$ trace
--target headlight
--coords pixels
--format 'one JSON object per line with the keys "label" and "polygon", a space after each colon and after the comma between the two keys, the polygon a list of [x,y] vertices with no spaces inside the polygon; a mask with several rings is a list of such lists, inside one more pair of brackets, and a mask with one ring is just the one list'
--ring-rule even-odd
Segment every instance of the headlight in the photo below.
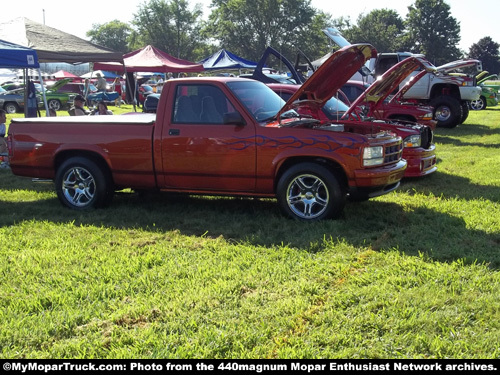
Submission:
{"label": "headlight", "polygon": [[366,166],[371,166],[383,164],[384,161],[383,148],[382,146],[376,146],[374,147],[368,147],[364,148],[363,155],[363,165]]}
{"label": "headlight", "polygon": [[421,145],[421,139],[420,135],[412,135],[410,136],[405,138],[404,141],[404,147],[408,147],[409,148],[413,147],[413,148],[422,146]]}
{"label": "headlight", "polygon": [[422,120],[426,120],[426,121],[434,119],[433,118],[433,114],[434,113],[431,112],[427,113],[421,117]]}

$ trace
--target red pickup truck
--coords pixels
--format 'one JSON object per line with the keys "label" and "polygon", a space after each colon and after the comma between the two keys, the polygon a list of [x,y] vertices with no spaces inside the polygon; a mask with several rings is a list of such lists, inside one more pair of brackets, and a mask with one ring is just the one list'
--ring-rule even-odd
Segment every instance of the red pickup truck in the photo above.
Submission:
{"label": "red pickup truck", "polygon": [[[342,211],[347,197],[366,199],[388,193],[398,187],[407,165],[402,157],[403,145],[401,137],[387,131],[366,132],[366,127],[351,125],[349,132],[334,124],[321,124],[318,120],[301,117],[293,108],[297,103],[286,103],[264,83],[242,78],[217,77],[170,79],[164,86],[156,114],[57,117],[13,119],[9,129],[8,142],[11,171],[16,175],[53,180],[58,197],[65,206],[79,210],[109,205],[114,192],[123,188],[148,189],[195,194],[210,194],[261,197],[276,197],[280,208],[285,215],[298,220],[311,221],[338,217]],[[354,74],[374,49],[368,45],[352,45],[337,52],[345,67]],[[330,64],[326,63],[307,82],[321,90],[329,89],[324,74]]]}

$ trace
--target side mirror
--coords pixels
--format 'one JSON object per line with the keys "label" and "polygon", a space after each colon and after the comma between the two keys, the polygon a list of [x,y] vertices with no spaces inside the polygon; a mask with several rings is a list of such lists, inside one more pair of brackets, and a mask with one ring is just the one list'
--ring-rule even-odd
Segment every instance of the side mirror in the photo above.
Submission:
{"label": "side mirror", "polygon": [[246,124],[245,120],[239,112],[227,112],[229,113],[224,113],[223,118],[223,124],[245,126]]}

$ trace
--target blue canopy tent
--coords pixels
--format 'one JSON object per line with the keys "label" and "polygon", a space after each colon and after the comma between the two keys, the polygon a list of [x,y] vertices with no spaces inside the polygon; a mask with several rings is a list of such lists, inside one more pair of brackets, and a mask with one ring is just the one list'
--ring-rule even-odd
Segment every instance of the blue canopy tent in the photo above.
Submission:
{"label": "blue canopy tent", "polygon": [[228,51],[222,49],[217,52],[199,62],[201,65],[202,63],[205,70],[218,70],[245,69],[255,69],[258,63],[244,59]]}
{"label": "blue canopy tent", "polygon": [[0,40],[0,48],[1,52],[0,57],[0,67],[5,68],[39,68],[39,64],[37,54],[34,50],[18,45],[2,40]]}
{"label": "blue canopy tent", "polygon": [[[2,40],[0,40],[0,67],[5,68],[22,68],[25,72],[24,76],[26,77],[26,70],[32,68],[40,68],[37,54],[35,50]],[[25,90],[25,117],[36,117],[36,112],[38,108],[34,86],[32,83],[25,82],[25,87],[28,87],[28,90]],[[46,103],[45,96],[45,92],[44,95],[44,100]]]}

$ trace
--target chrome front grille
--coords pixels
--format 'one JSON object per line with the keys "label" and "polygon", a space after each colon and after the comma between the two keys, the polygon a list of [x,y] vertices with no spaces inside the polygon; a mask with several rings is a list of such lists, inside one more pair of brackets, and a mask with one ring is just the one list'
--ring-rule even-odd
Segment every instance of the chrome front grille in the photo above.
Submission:
{"label": "chrome front grille", "polygon": [[390,164],[398,161],[402,158],[403,146],[403,145],[402,141],[398,141],[400,142],[385,147],[384,164]]}

